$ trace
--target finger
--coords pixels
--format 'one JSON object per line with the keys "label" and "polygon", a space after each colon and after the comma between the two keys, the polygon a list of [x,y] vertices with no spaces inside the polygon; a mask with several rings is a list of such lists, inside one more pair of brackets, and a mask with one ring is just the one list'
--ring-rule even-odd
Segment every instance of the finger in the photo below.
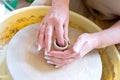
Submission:
{"label": "finger", "polygon": [[56,65],[54,66],[57,68],[62,67],[62,63],[61,65],[62,60],[60,59],[58,59],[54,57],[45,56],[45,60],[46,59],[48,64]]}
{"label": "finger", "polygon": [[70,45],[70,40],[68,36],[68,25],[69,21],[66,21],[64,25],[64,39],[66,39]]}
{"label": "finger", "polygon": [[42,23],[41,23],[38,28],[37,31],[37,35],[36,33],[37,42],[39,40],[40,30],[41,26],[42,28]]}
{"label": "finger", "polygon": [[76,60],[70,59],[66,60],[65,60],[60,64],[56,63],[58,64],[54,64],[57,66],[54,67],[59,67],[57,68],[62,67],[63,67],[68,65],[75,61]]}
{"label": "finger", "polygon": [[75,52],[74,54],[72,50],[67,50],[65,51],[52,51],[47,54],[48,56],[52,56],[58,58],[66,59],[71,58],[77,55]]}
{"label": "finger", "polygon": [[92,50],[92,48],[87,45],[89,44],[83,44],[85,45],[81,48],[79,53],[81,58],[85,56],[86,54]]}
{"label": "finger", "polygon": [[45,33],[45,49],[46,47],[47,51],[50,51],[52,42],[53,27],[51,25],[47,25]]}
{"label": "finger", "polygon": [[47,63],[48,63],[61,67],[69,64],[76,60],[78,58],[67,59],[63,59],[52,57],[45,57],[47,61]]}
{"label": "finger", "polygon": [[58,58],[50,56],[46,56],[44,57],[47,61],[51,61],[54,62],[59,63],[59,64],[63,62],[63,59]]}
{"label": "finger", "polygon": [[45,33],[46,25],[45,24],[41,26],[40,25],[39,36],[38,41],[39,45],[39,49],[41,49],[43,46],[44,41],[45,37]]}
{"label": "finger", "polygon": [[61,24],[56,24],[55,27],[56,35],[57,41],[60,46],[64,46],[64,42],[63,31],[63,25]]}
{"label": "finger", "polygon": [[40,31],[39,32],[40,28],[38,28],[36,36],[37,40],[38,43],[39,39]]}
{"label": "finger", "polygon": [[39,32],[40,28],[38,28],[37,35],[36,34],[37,38],[36,44],[38,52],[39,51],[41,50],[41,47],[39,43],[39,39],[40,31]]}
{"label": "finger", "polygon": [[73,57],[66,59],[53,57],[54,56],[45,56],[44,58],[47,60],[59,63],[59,64],[65,61],[66,60],[72,59],[75,60],[79,58],[79,55],[78,54]]}
{"label": "finger", "polygon": [[55,68],[58,68],[63,67],[58,64],[58,63],[50,61],[47,61],[47,63],[55,66]]}
{"label": "finger", "polygon": [[40,30],[43,24],[41,23],[37,30],[36,38],[37,38],[36,44],[37,46],[37,50],[40,51],[42,44],[40,47],[39,40]]}

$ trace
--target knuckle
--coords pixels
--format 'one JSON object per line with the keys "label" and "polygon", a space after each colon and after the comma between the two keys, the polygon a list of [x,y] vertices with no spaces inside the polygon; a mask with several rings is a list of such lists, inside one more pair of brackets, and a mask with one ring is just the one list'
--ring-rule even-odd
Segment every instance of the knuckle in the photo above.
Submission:
{"label": "knuckle", "polygon": [[53,15],[49,17],[49,20],[57,20],[57,18],[54,14],[54,17]]}
{"label": "knuckle", "polygon": [[52,16],[48,18],[50,19],[48,21],[51,23],[57,23],[55,24],[60,25],[60,19],[56,16]]}
{"label": "knuckle", "polygon": [[62,39],[61,41],[60,39],[59,44],[62,45],[63,43]]}
{"label": "knuckle", "polygon": [[62,60],[59,60],[60,65],[61,64],[65,61],[61,59]]}
{"label": "knuckle", "polygon": [[44,34],[45,30],[45,27],[43,26],[42,25],[39,29],[40,34]]}
{"label": "knuckle", "polygon": [[80,50],[79,51],[78,45],[74,46],[73,47],[73,54],[78,54]]}
{"label": "knuckle", "polygon": [[89,35],[89,33],[84,33],[84,35]]}
{"label": "knuckle", "polygon": [[81,36],[86,37],[87,37],[91,34],[88,33],[85,33]]}
{"label": "knuckle", "polygon": [[80,35],[77,40],[80,40],[82,37],[82,35]]}
{"label": "knuckle", "polygon": [[88,38],[90,34],[88,33],[84,33],[77,38],[79,39],[84,39]]}

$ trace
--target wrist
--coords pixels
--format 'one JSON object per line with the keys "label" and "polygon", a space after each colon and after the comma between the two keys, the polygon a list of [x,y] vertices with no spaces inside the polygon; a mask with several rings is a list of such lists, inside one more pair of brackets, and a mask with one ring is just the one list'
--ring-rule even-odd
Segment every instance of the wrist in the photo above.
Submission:
{"label": "wrist", "polygon": [[98,32],[94,33],[92,33],[92,35],[94,39],[93,40],[93,44],[95,44],[94,48],[100,48],[105,47],[103,44],[101,36],[102,35]]}

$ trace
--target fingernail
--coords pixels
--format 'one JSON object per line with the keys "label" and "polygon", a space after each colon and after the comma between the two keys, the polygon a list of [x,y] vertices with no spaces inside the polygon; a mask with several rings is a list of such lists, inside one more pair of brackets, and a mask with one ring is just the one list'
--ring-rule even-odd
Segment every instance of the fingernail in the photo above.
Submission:
{"label": "fingernail", "polygon": [[50,55],[46,49],[45,50],[45,56],[52,56],[51,53]]}
{"label": "fingernail", "polygon": [[47,49],[45,49],[45,50],[45,54],[47,57],[48,53]]}
{"label": "fingernail", "polygon": [[50,54],[46,51],[45,52],[45,56],[53,56]]}
{"label": "fingernail", "polygon": [[48,60],[50,60],[50,58],[45,56],[44,58]]}
{"label": "fingernail", "polygon": [[40,51],[41,50],[41,46],[38,44],[37,50]]}
{"label": "fingernail", "polygon": [[55,66],[55,68],[59,68],[59,66]]}
{"label": "fingernail", "polygon": [[49,61],[46,62],[49,64],[55,64],[53,62]]}

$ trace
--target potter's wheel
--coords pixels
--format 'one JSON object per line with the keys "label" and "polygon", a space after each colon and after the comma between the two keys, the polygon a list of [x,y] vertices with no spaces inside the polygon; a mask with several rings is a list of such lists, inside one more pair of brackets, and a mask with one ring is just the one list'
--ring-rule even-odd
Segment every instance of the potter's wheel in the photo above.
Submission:
{"label": "potter's wheel", "polygon": [[[35,55],[32,53],[37,53],[36,48],[35,50],[33,46],[36,39],[36,31],[39,24],[34,24],[27,27],[18,32],[11,40],[8,48],[7,55],[7,63],[9,71],[11,75],[14,80],[100,80],[102,72],[102,65],[100,57],[97,51],[98,50],[95,50],[86,55],[84,58],[76,60],[76,61],[69,65],[58,69],[54,68],[54,66],[47,64],[43,56],[44,56],[43,51],[39,52],[41,54],[39,55]],[[72,45],[73,44],[75,40],[76,34],[77,36],[80,34],[79,32],[75,34],[73,29],[71,28],[69,28],[70,33],[69,34]]]}

